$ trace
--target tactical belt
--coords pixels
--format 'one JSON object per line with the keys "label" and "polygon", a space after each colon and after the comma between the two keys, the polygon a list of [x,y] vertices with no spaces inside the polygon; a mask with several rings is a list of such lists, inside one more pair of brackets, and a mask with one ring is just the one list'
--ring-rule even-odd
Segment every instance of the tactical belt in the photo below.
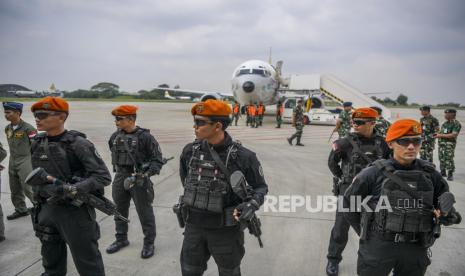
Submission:
{"label": "tactical belt", "polygon": [[420,234],[422,233],[417,233],[405,232],[401,233],[387,232],[380,232],[375,230],[370,232],[369,236],[372,237],[385,241],[389,241],[397,243],[415,243],[419,242]]}
{"label": "tactical belt", "polygon": [[116,166],[116,172],[119,173],[126,173],[130,174],[134,173],[134,167],[132,166]]}
{"label": "tactical belt", "polygon": [[233,211],[235,207],[225,207],[222,214],[210,212],[190,207],[186,207],[186,217],[185,219],[187,223],[197,226],[208,228],[220,228],[230,226],[234,226],[239,223],[234,219],[233,215]]}

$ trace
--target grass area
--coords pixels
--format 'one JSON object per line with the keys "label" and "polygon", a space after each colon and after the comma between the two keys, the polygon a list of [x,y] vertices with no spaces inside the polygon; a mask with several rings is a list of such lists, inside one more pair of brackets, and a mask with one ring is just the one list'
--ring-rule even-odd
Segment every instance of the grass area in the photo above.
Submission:
{"label": "grass area", "polygon": [[[120,96],[118,97],[109,99],[101,98],[63,98],[67,101],[74,102],[72,101],[91,102],[156,102],[177,103],[192,103],[192,101],[182,100],[159,99],[142,99],[134,98],[130,96]],[[5,101],[26,102],[34,102],[39,100],[39,98],[19,98],[15,97],[9,98],[5,98],[1,97],[0,101],[5,102]]]}

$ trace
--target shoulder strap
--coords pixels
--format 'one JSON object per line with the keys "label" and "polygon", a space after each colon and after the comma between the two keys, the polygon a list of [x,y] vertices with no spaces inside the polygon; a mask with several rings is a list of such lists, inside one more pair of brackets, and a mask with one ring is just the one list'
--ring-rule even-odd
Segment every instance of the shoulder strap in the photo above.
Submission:
{"label": "shoulder strap", "polygon": [[365,153],[362,152],[359,146],[354,140],[353,138],[349,137],[347,140],[349,141],[353,148],[353,151],[359,154],[367,163],[368,164],[370,164],[372,162]]}
{"label": "shoulder strap", "polygon": [[230,173],[226,166],[225,165],[221,160],[221,159],[216,151],[211,147],[207,144],[206,140],[204,140],[205,146],[207,146],[211,155],[214,160],[218,165],[220,169],[225,175],[227,177],[227,181],[229,184],[230,178]]}
{"label": "shoulder strap", "polygon": [[380,160],[376,160],[376,161],[372,163],[379,169],[380,169],[384,176],[388,178],[394,182],[396,184],[403,190],[409,194],[412,198],[419,199],[419,197],[411,187],[407,184],[399,177],[393,173],[391,172],[395,169],[394,168],[388,164],[386,160],[382,159]]}

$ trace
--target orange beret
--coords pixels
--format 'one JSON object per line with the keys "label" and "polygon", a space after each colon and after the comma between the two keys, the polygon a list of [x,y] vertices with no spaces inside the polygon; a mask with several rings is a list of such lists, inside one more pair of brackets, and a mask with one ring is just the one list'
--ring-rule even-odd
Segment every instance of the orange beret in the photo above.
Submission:
{"label": "orange beret", "polygon": [[421,135],[422,131],[421,125],[418,121],[411,119],[400,119],[393,123],[389,128],[386,135],[386,142],[390,142],[404,136],[412,136]]}
{"label": "orange beret", "polygon": [[208,101],[202,102],[197,103],[192,107],[191,112],[192,115],[207,116],[207,117],[211,116],[216,117],[214,116],[223,117],[228,117],[231,113],[231,107],[226,103],[224,101],[218,100],[209,99]]}
{"label": "orange beret", "polygon": [[37,110],[46,110],[64,112],[68,113],[69,111],[69,106],[67,102],[63,99],[58,97],[54,97],[48,96],[44,98],[43,98],[35,103],[31,106],[31,111],[34,112]]}
{"label": "orange beret", "polygon": [[375,109],[369,108],[358,108],[353,111],[352,116],[353,119],[357,118],[366,119],[375,119],[378,117],[378,113]]}
{"label": "orange beret", "polygon": [[114,116],[121,116],[136,115],[136,113],[138,109],[138,107],[133,105],[120,105],[112,110],[111,114]]}

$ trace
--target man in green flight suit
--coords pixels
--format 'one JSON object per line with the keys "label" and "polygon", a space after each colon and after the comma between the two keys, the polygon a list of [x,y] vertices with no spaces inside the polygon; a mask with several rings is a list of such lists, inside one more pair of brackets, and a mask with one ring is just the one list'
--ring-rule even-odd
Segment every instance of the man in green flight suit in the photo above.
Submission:
{"label": "man in green flight suit", "polygon": [[446,171],[448,174],[446,179],[453,182],[453,174],[455,170],[454,157],[455,150],[457,141],[457,137],[460,132],[461,128],[461,124],[456,118],[456,109],[445,109],[445,117],[446,121],[442,125],[439,133],[433,137],[438,138],[440,168],[442,176],[446,177]]}
{"label": "man in green flight suit", "polygon": [[429,162],[433,163],[433,153],[435,146],[435,139],[433,135],[439,131],[439,123],[438,119],[431,115],[429,106],[422,106],[420,109],[422,117],[420,121],[422,128],[422,142],[420,152],[420,158]]}
{"label": "man in green flight suit", "polygon": [[32,170],[30,146],[31,144],[31,138],[35,136],[36,132],[35,128],[21,119],[23,104],[14,102],[3,102],[4,112],[5,117],[10,123],[5,127],[5,131],[10,149],[9,170],[9,182],[11,193],[11,199],[15,209],[13,213],[7,216],[7,220],[12,220],[29,214],[25,201],[25,197],[26,195],[33,204],[32,188],[25,184],[25,179]]}

